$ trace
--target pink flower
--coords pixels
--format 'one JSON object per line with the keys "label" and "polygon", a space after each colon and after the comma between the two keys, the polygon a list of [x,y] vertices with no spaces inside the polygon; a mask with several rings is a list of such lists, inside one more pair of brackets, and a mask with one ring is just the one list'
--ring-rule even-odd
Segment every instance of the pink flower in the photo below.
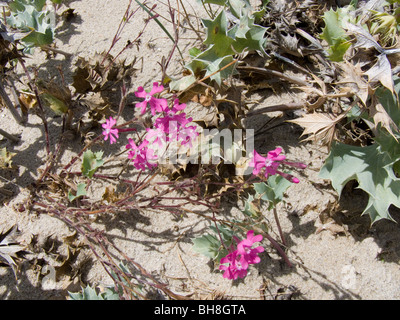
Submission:
{"label": "pink flower", "polygon": [[251,248],[255,242],[259,242],[263,239],[262,235],[260,235],[254,236],[254,232],[255,231],[251,230],[247,232],[247,238],[243,240],[238,244],[237,249],[238,253],[242,255],[249,265],[250,264],[255,264],[260,262],[260,258],[258,257],[258,253],[264,252],[264,248],[260,246],[256,247],[257,248],[251,249]]}
{"label": "pink flower", "polygon": [[267,179],[271,175],[279,174],[286,179],[294,183],[299,183],[299,179],[298,179],[290,174],[279,171],[278,168],[281,164],[287,165],[302,169],[306,168],[306,165],[302,163],[291,162],[283,161],[287,158],[283,155],[279,155],[283,150],[280,148],[276,148],[276,149],[268,152],[267,157],[263,157],[254,150],[253,153],[253,157],[249,164],[250,167],[254,167],[253,174],[257,176],[264,167],[265,171],[264,174]]}
{"label": "pink flower", "polygon": [[139,145],[141,146],[136,146],[135,141],[134,143],[133,139],[129,138],[128,140],[129,142],[126,146],[127,149],[131,149],[133,150],[129,151],[128,158],[131,159],[136,169],[141,170],[145,170],[146,166],[150,169],[151,169],[158,165],[154,163],[150,163],[149,160],[153,160],[157,158],[154,154],[152,149],[148,149],[147,146],[150,143],[146,140],[145,140]]}
{"label": "pink flower", "polygon": [[135,96],[140,98],[144,98],[145,100],[141,102],[136,104],[136,107],[141,108],[141,114],[144,114],[146,110],[148,102],[150,104],[151,112],[153,116],[155,115],[156,111],[161,112],[168,108],[168,104],[167,100],[162,98],[160,99],[153,97],[154,95],[163,91],[164,87],[156,82],[155,83],[154,81],[152,90],[148,93],[146,92],[142,86],[141,85],[135,93]]}
{"label": "pink flower", "polygon": [[156,137],[153,142],[154,143],[158,145],[158,147],[162,148],[165,146],[167,138],[163,128],[158,128],[154,129],[146,128],[147,133],[146,138],[148,141]]}
{"label": "pink flower", "polygon": [[182,145],[184,145],[188,144],[191,149],[192,145],[192,141],[200,134],[197,132],[196,131],[196,127],[194,126],[187,126],[189,127],[184,127],[179,129],[178,136],[178,140],[180,140]]}
{"label": "pink flower", "polygon": [[248,265],[244,259],[242,259],[237,250],[235,250],[227,255],[226,257],[222,258],[220,262],[221,264],[219,268],[221,270],[225,270],[223,277],[230,280],[235,280],[239,277],[240,278],[244,278],[247,274]]}
{"label": "pink flower", "polygon": [[235,239],[238,243],[236,250],[231,249],[231,252],[226,256],[220,260],[220,265],[219,269],[224,271],[223,277],[231,280],[235,280],[239,277],[240,278],[244,278],[247,274],[247,270],[250,264],[258,264],[261,260],[258,254],[264,251],[263,247],[259,246],[255,248],[251,248],[255,242],[259,242],[263,239],[262,235],[253,236],[255,231],[251,230],[247,232],[247,238],[241,241]]}
{"label": "pink flower", "polygon": [[277,173],[277,169],[280,164],[279,162],[284,160],[287,158],[283,155],[278,155],[281,153],[282,149],[280,148],[276,148],[276,149],[268,152],[267,157],[263,157],[254,150],[254,155],[252,159],[249,164],[249,166],[254,167],[253,174],[258,175],[261,169],[265,167],[265,175],[267,179],[269,175],[274,175]]}
{"label": "pink flower", "polygon": [[184,110],[186,108],[186,104],[182,103],[184,104],[179,104],[179,100],[175,98],[173,107],[170,111],[174,113],[175,114],[179,111]]}
{"label": "pink flower", "polygon": [[165,134],[169,134],[171,131],[171,134],[176,134],[173,136],[169,138],[176,139],[177,131],[180,129],[178,128],[184,126],[193,120],[191,119],[193,118],[186,118],[186,117],[185,113],[181,113],[179,114],[171,115],[167,115],[164,117],[160,117],[155,120],[155,122],[154,126],[163,130]]}
{"label": "pink flower", "polygon": [[117,138],[119,138],[118,133],[118,129],[112,129],[112,127],[116,124],[116,120],[111,117],[107,120],[106,119],[106,123],[102,124],[103,129],[106,129],[102,132],[105,137],[104,138],[105,142],[108,138],[111,144],[115,143]]}

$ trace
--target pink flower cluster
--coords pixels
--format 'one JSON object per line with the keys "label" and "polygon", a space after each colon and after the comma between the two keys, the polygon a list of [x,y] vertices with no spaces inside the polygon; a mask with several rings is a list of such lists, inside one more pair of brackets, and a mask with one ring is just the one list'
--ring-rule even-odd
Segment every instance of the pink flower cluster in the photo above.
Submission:
{"label": "pink flower cluster", "polygon": [[271,175],[279,174],[280,175],[291,182],[295,183],[299,183],[299,179],[295,177],[290,174],[282,172],[277,168],[282,164],[292,166],[297,168],[302,169],[306,168],[306,165],[302,163],[285,161],[286,157],[285,155],[280,155],[282,148],[277,148],[268,152],[267,157],[263,157],[254,150],[253,154],[253,158],[251,160],[249,164],[250,167],[254,167],[253,174],[258,175],[263,168],[264,170],[264,175],[267,179]]}
{"label": "pink flower cluster", "polygon": [[[156,98],[155,95],[163,91],[164,87],[155,82],[151,91],[147,93],[142,86],[135,92],[135,97],[144,98],[144,101],[136,104],[136,107],[141,109],[142,116],[146,112],[148,104],[150,107],[150,111],[153,116],[158,116],[154,122],[153,128],[146,128],[147,133],[145,138],[141,144],[137,146],[133,139],[129,139],[126,148],[130,150],[127,157],[132,161],[134,166],[139,170],[151,169],[158,165],[154,162],[157,158],[150,146],[155,145],[159,148],[165,148],[166,143],[176,141],[181,143],[181,145],[186,145],[192,148],[192,142],[199,134],[194,126],[189,125],[193,119],[189,117],[189,119],[183,111],[186,107],[186,104],[180,104],[178,99],[174,99],[172,108],[169,108],[167,99],[161,98]],[[116,120],[111,117],[102,125],[103,129],[104,140],[109,140],[112,145],[119,137],[118,133],[119,129],[113,127],[116,125]],[[126,131],[129,129],[120,129],[122,131]]]}
{"label": "pink flower cluster", "polygon": [[264,251],[264,248],[260,246],[253,248],[252,247],[255,242],[259,242],[263,239],[262,235],[253,236],[255,231],[251,230],[247,232],[247,238],[239,242],[238,239],[234,239],[238,242],[236,250],[231,249],[231,252],[226,256],[220,260],[220,265],[219,269],[224,271],[223,277],[230,280],[235,280],[238,278],[243,278],[247,275],[247,271],[250,264],[258,264],[261,260],[258,254]]}

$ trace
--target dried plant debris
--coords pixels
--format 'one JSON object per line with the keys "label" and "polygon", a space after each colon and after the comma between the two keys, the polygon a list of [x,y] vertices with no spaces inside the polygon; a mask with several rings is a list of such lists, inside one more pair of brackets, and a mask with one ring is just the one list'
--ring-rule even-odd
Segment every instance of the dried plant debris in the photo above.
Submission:
{"label": "dried plant debris", "polygon": [[0,263],[0,266],[8,266],[12,268],[15,278],[17,275],[18,265],[23,258],[26,253],[25,246],[20,245],[20,244],[16,239],[19,233],[18,229],[16,225],[15,225],[9,229],[5,232],[0,235],[0,254],[1,258],[6,261]]}
{"label": "dried plant debris", "polygon": [[132,67],[136,62],[135,60],[129,64],[126,64],[126,61],[116,61],[113,56],[104,52],[100,53],[97,53],[90,59],[79,57],[76,63],[77,67],[73,76],[73,83],[72,85],[75,89],[77,93],[85,94],[91,92],[103,92],[112,89],[115,85],[124,81],[129,85],[130,79],[136,69]]}
{"label": "dried plant debris", "polygon": [[3,148],[1,149],[0,150],[0,168],[3,169],[9,169],[13,167],[12,158],[17,154],[7,151],[7,148]]}

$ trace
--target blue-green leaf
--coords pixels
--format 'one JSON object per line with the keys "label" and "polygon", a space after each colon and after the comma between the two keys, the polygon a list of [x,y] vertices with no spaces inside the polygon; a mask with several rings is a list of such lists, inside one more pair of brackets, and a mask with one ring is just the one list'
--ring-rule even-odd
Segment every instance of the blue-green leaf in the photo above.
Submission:
{"label": "blue-green leaf", "polygon": [[400,209],[400,179],[395,176],[393,169],[394,163],[400,160],[400,154],[395,158],[390,157],[388,153],[383,152],[379,144],[375,144],[365,147],[359,147],[337,143],[332,144],[331,151],[323,167],[321,168],[319,176],[322,178],[331,180],[332,186],[340,196],[346,183],[352,180],[356,180],[359,184],[358,188],[364,190],[369,195],[369,201],[363,213],[364,214],[369,214],[372,222],[382,219],[392,219],[389,213],[389,208],[392,204]]}
{"label": "blue-green leaf", "polygon": [[75,199],[79,197],[87,195],[86,194],[86,184],[84,183],[79,183],[77,186],[77,190],[75,195],[72,194],[70,190],[68,193],[68,198],[70,202],[74,201]]}
{"label": "blue-green leaf", "polygon": [[283,198],[284,194],[288,188],[292,183],[286,179],[279,175],[269,176],[267,183],[261,182],[263,183],[258,183],[254,184],[254,188],[256,192],[258,197],[265,201],[269,202],[269,209],[271,209],[279,203]]}

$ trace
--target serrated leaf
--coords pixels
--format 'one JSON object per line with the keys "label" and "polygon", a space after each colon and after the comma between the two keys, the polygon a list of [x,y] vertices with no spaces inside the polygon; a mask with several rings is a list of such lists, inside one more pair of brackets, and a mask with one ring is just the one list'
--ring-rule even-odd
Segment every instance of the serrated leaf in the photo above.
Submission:
{"label": "serrated leaf", "polygon": [[326,144],[330,145],[334,137],[335,129],[336,124],[344,117],[345,113],[333,119],[326,114],[314,112],[314,113],[304,115],[301,117],[294,120],[290,120],[287,122],[292,122],[305,128],[301,136],[306,135],[312,135],[304,140],[318,139],[321,140]]}
{"label": "serrated leaf", "polygon": [[227,32],[227,24],[228,24],[225,12],[223,9],[214,20],[205,20],[207,19],[201,20],[206,28],[207,34],[204,44],[212,45],[214,47],[213,51],[215,52],[216,56],[221,57],[228,55],[235,54],[231,47],[233,40],[232,38],[228,37]]}
{"label": "serrated leaf", "polygon": [[389,156],[386,152],[382,152],[380,146],[376,144],[365,147],[352,146],[339,143],[335,143],[332,147],[331,151],[324,165],[320,171],[319,176],[324,179],[330,179],[333,187],[340,196],[346,183],[352,180],[357,180],[359,184],[358,188],[364,190],[369,195],[369,202],[363,213],[364,214],[368,213],[373,223],[381,219],[392,219],[389,213],[389,208],[392,204],[400,208],[400,195],[398,191],[400,188],[400,180],[394,175],[393,168],[394,163],[400,159],[400,153],[395,160]]}
{"label": "serrated leaf", "polygon": [[34,46],[41,46],[51,44],[54,39],[54,32],[55,26],[51,23],[55,20],[54,12],[48,10],[42,11],[46,2],[45,0],[26,1],[16,0],[9,4],[10,10],[10,14],[7,18],[7,24],[14,28],[26,33],[26,35],[20,39],[27,50]]}
{"label": "serrated leaf", "polygon": [[392,76],[391,65],[386,55],[382,53],[377,58],[377,60],[375,64],[366,72],[364,73],[368,76],[370,84],[375,84],[379,82],[388,89],[392,92],[394,91],[393,79]]}
{"label": "serrated leaf", "polygon": [[96,170],[103,165],[104,161],[102,158],[103,154],[102,150],[101,152],[94,153],[90,150],[88,150],[83,153],[82,172],[83,175],[89,178],[92,178]]}
{"label": "serrated leaf", "polygon": [[330,60],[335,62],[339,62],[343,61],[343,57],[351,45],[351,43],[345,39],[342,39],[335,41],[336,42],[332,45],[330,47],[327,51],[329,54],[329,58]]}
{"label": "serrated leaf", "polygon": [[242,17],[250,14],[252,10],[252,7],[248,0],[228,0],[227,3],[228,6],[231,12],[235,17],[240,18]]}
{"label": "serrated leaf", "polygon": [[334,61],[342,61],[345,53],[351,44],[348,40],[345,30],[343,28],[343,15],[341,10],[339,8],[336,12],[332,9],[325,12],[323,18],[325,25],[322,33],[320,37],[326,41],[330,47],[328,51],[330,59]]}
{"label": "serrated leaf", "polygon": [[346,27],[348,35],[349,34],[354,35],[356,40],[354,44],[353,45],[354,48],[366,48],[364,49],[374,48],[379,52],[383,52],[383,49],[368,31],[364,27],[350,23],[346,23],[345,27]]}
{"label": "serrated leaf", "polygon": [[364,106],[365,106],[368,98],[368,94],[369,86],[367,81],[363,78],[364,72],[362,71],[360,63],[355,64],[345,61],[340,66],[342,70],[343,79],[341,79],[339,83],[349,83],[351,87],[355,93],[361,100]]}
{"label": "serrated leaf", "polygon": [[241,18],[239,25],[235,28],[233,28],[229,31],[229,35],[233,37],[235,41],[234,41],[232,45],[236,52],[240,53],[245,50],[250,51],[259,51],[265,55],[265,44],[266,38],[264,36],[267,28],[254,24],[254,19],[245,16]]}

